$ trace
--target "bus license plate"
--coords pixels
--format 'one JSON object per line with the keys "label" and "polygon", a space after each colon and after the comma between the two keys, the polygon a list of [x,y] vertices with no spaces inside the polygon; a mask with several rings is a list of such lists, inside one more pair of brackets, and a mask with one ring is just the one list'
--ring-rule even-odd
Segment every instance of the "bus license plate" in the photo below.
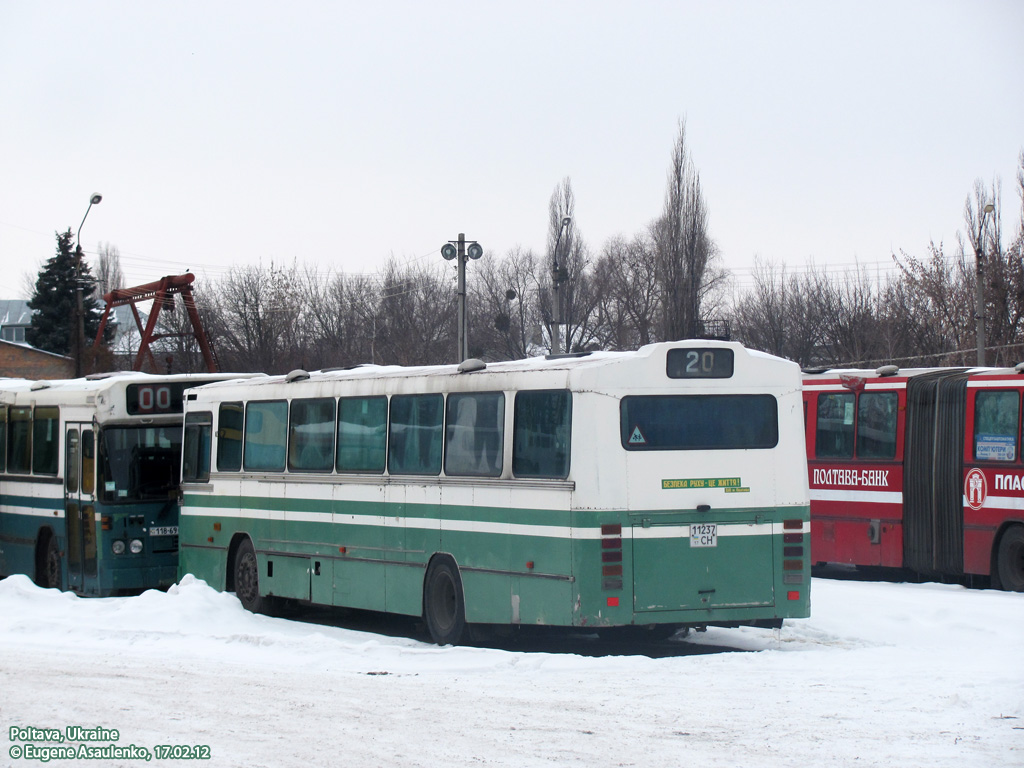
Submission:
{"label": "bus license plate", "polygon": [[165,526],[161,527],[150,527],[150,536],[175,536],[179,534],[179,530],[178,526]]}
{"label": "bus license plate", "polygon": [[717,547],[717,524],[702,523],[690,525],[690,547]]}

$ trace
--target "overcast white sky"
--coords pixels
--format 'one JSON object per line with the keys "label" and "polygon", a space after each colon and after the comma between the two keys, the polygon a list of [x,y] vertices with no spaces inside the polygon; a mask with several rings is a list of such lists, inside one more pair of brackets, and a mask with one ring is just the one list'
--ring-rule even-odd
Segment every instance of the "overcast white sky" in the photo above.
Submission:
{"label": "overcast white sky", "polygon": [[670,156],[679,118],[686,118],[689,148],[704,185],[712,235],[742,285],[757,256],[801,268],[806,264],[888,266],[892,250],[923,254],[931,238],[952,248],[974,180],[1002,178],[1004,229],[1012,236],[1021,217],[1014,175],[1024,140],[1024,3],[1017,0],[868,2],[450,2],[22,2],[0,0],[0,298],[24,297],[25,277],[55,252],[54,230],[77,229],[93,192],[104,195],[81,231],[87,255],[104,242],[118,246],[129,285],[186,270],[217,278],[233,265],[291,261],[372,274],[389,258],[441,261],[439,247],[463,231],[493,255],[518,245],[543,253],[549,196],[562,177],[572,177],[579,230],[595,253],[611,235],[637,233],[661,212]]}

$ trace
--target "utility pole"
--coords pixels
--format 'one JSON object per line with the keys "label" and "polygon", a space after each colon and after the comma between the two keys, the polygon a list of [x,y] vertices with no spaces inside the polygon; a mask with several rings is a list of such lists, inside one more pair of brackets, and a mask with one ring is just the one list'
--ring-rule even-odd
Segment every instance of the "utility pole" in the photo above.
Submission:
{"label": "utility pole", "polygon": [[458,315],[457,319],[458,331],[458,349],[457,354],[459,363],[468,358],[468,322],[466,300],[465,266],[468,259],[479,259],[483,254],[482,247],[475,241],[468,241],[468,248],[464,233],[460,233],[457,240],[448,242],[440,251],[445,260],[457,259],[457,281]]}
{"label": "utility pole", "polygon": [[90,197],[90,202],[76,235],[75,272],[76,298],[76,324],[75,333],[76,337],[75,350],[75,378],[81,377],[85,373],[83,365],[83,357],[85,346],[85,326],[82,278],[82,261],[83,255],[80,238],[82,228],[92,206],[100,203],[102,199],[101,194],[95,193]]}
{"label": "utility pole", "polygon": [[566,216],[562,219],[552,256],[552,280],[555,302],[555,309],[556,315],[550,329],[551,337],[551,353],[556,355],[561,353],[561,342],[560,337],[561,333],[560,324],[564,322],[563,311],[563,295],[560,289],[560,285],[568,280],[568,270],[563,266],[559,267],[558,252],[560,243],[563,233],[571,223],[571,217]]}

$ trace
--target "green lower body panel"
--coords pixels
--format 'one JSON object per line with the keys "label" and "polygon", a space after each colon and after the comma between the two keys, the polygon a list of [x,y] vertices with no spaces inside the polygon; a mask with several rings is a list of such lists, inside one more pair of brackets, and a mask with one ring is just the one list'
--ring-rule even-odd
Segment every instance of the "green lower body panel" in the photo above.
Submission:
{"label": "green lower body panel", "polygon": [[765,510],[755,516],[744,510],[716,510],[714,519],[695,519],[693,513],[505,509],[491,507],[313,501],[306,499],[240,500],[261,515],[238,514],[239,497],[222,499],[224,515],[217,515],[219,499],[206,496],[199,513],[191,514],[188,497],[181,521],[181,574],[192,573],[220,590],[232,583],[231,556],[240,538],[248,536],[257,552],[261,594],[316,603],[421,616],[424,580],[433,559],[440,556],[456,563],[465,601],[466,620],[470,623],[595,627],[658,624],[759,623],[809,615],[809,547],[800,543],[807,530],[807,508]]}

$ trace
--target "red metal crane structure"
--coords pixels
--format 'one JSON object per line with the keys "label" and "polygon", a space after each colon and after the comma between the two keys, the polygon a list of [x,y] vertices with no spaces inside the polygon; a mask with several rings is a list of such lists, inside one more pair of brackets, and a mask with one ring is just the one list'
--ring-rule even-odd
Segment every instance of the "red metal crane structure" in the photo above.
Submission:
{"label": "red metal crane structure", "polygon": [[[173,276],[166,276],[157,281],[135,287],[116,289],[104,295],[106,305],[93,346],[94,353],[99,350],[111,310],[119,306],[129,305],[141,336],[140,345],[133,364],[133,370],[141,372],[144,361],[148,359],[153,371],[159,370],[150,345],[158,339],[191,336],[195,338],[201,351],[209,373],[218,372],[219,368],[196,307],[192,287],[195,277],[192,273]],[[180,294],[192,326],[192,333],[154,333],[161,308],[173,308],[174,294]],[[153,306],[144,329],[136,304],[153,299]]]}

